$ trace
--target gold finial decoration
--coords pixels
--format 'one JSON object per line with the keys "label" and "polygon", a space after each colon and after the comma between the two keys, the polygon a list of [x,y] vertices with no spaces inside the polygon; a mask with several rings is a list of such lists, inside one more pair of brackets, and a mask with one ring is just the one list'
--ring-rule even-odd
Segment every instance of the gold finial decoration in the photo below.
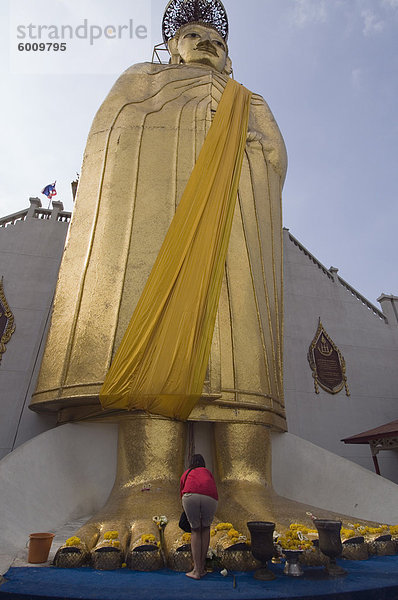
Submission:
{"label": "gold finial decoration", "polygon": [[348,397],[350,394],[347,382],[345,361],[340,351],[328,334],[324,328],[319,317],[318,327],[309,349],[307,357],[311,368],[314,381],[315,392],[319,395],[319,386],[329,393],[335,394],[341,391],[344,387]]}
{"label": "gold finial decoration", "polygon": [[331,355],[333,351],[333,347],[331,346],[327,340],[324,335],[322,335],[320,340],[320,344],[318,346],[319,351],[320,351],[323,356],[329,356]]}
{"label": "gold finial decoration", "polygon": [[3,276],[0,281],[0,361],[1,363],[2,356],[6,350],[6,346],[15,330],[14,319],[13,313],[11,311],[5,296],[3,282]]}

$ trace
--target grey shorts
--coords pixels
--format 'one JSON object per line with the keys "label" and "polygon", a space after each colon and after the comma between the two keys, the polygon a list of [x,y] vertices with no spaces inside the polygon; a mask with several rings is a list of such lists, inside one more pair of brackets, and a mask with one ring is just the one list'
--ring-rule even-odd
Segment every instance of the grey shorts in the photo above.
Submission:
{"label": "grey shorts", "polygon": [[210,527],[217,509],[218,501],[211,497],[202,494],[190,493],[185,493],[182,498],[182,504],[192,529],[199,529],[202,527]]}

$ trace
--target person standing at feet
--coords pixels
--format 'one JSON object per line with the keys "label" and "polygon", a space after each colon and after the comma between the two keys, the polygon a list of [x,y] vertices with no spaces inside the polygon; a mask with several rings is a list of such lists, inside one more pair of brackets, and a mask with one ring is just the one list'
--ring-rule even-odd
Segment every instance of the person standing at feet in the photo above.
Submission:
{"label": "person standing at feet", "polygon": [[210,540],[210,527],[216,511],[218,503],[218,497],[217,488],[212,473],[206,468],[203,456],[199,454],[194,454],[189,469],[184,472],[180,481],[180,493],[182,500],[182,504],[191,527],[191,547],[194,566],[193,570],[185,574],[190,578],[199,579],[206,574],[205,567],[205,563]]}

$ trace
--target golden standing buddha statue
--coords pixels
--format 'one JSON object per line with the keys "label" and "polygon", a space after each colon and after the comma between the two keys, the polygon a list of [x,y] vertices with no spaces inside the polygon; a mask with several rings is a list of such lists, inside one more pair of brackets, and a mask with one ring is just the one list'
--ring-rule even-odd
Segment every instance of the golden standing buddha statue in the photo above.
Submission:
{"label": "golden standing buddha statue", "polygon": [[[147,63],[131,66],[118,79],[96,115],[87,142],[72,222],[58,281],[53,316],[32,410],[58,412],[60,422],[99,418],[119,421],[118,471],[114,487],[106,506],[77,533],[91,549],[101,542],[105,531],[118,529],[122,545],[131,549],[140,535],[152,531],[152,514],[167,514],[169,521],[165,538],[175,538],[180,507],[178,481],[184,467],[188,423],[143,409],[126,410],[118,406],[101,409],[98,396],[117,350],[120,345],[193,170],[230,77],[231,62],[228,56],[226,15],[220,1],[172,0],[166,9],[163,30],[171,57],[169,65]],[[218,518],[245,530],[246,521],[256,519],[276,521],[280,525],[288,525],[296,513],[305,514],[305,508],[278,497],[272,489],[270,430],[286,431],[283,397],[282,337],[282,233],[281,192],[288,163],[283,139],[271,112],[261,95],[252,94],[240,179],[207,368],[202,394],[187,420],[212,422],[215,469],[220,495]],[[142,486],[151,483],[151,492],[142,494]]]}

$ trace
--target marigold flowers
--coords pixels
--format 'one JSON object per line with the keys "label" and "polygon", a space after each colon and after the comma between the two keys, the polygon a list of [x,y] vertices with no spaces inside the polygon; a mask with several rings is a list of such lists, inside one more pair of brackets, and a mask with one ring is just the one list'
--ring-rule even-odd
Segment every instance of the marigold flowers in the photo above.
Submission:
{"label": "marigold flowers", "polygon": [[398,533],[398,525],[393,525],[395,526],[390,526],[389,530],[391,535],[397,535]]}
{"label": "marigold flowers", "polygon": [[68,547],[79,545],[81,543],[81,539],[80,538],[76,536],[72,536],[66,540],[65,545]]}
{"label": "marigold flowers", "polygon": [[117,540],[119,536],[119,532],[117,531],[107,531],[104,535],[104,539],[107,540]]}
{"label": "marigold flowers", "polygon": [[[229,539],[230,545],[234,545],[238,543],[247,543],[247,537],[243,535],[237,530],[234,527],[232,523],[226,522],[216,524],[215,529],[211,530],[211,536],[215,536],[217,532],[226,532]],[[225,539],[224,535],[221,539]]]}
{"label": "marigold flowers", "polygon": [[233,525],[230,523],[218,523],[215,528],[216,532],[217,531],[229,530],[233,528]]}
{"label": "marigold flowers", "polygon": [[182,535],[182,541],[185,543],[190,543],[191,541],[191,533],[187,532]]}
{"label": "marigold flowers", "polygon": [[227,535],[231,538],[238,538],[239,536],[239,532],[235,529],[231,528],[228,532]]}
{"label": "marigold flowers", "polygon": [[346,539],[349,539],[356,536],[356,534],[355,530],[342,527],[341,531],[341,535]]}
{"label": "marigold flowers", "polygon": [[313,545],[312,541],[305,536],[312,534],[317,532],[309,528],[302,524],[297,523],[293,523],[286,532],[282,535],[278,537],[277,543],[285,550],[305,550],[311,548]]}
{"label": "marigold flowers", "polygon": [[366,527],[365,530],[372,535],[377,534],[381,534],[387,530],[388,529],[387,526],[380,526],[378,527]]}
{"label": "marigold flowers", "polygon": [[141,542],[144,544],[156,544],[156,539],[154,535],[152,534],[145,534],[141,535]]}
{"label": "marigold flowers", "polygon": [[304,525],[304,524],[297,523],[293,523],[288,527],[293,531],[299,531],[303,534],[305,535],[310,534],[317,534],[317,530],[315,529],[311,529]]}

